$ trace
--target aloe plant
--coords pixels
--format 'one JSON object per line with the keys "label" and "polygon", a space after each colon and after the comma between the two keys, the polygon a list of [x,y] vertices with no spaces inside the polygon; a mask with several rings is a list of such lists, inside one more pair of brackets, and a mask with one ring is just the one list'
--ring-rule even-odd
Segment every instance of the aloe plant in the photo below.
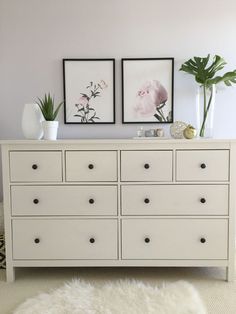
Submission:
{"label": "aloe plant", "polygon": [[[203,120],[200,131],[200,137],[204,136],[205,128],[207,117],[211,104],[213,94],[213,90],[212,86],[222,82],[227,86],[232,86],[236,81],[236,70],[228,72],[221,76],[216,76],[217,72],[223,69],[226,64],[225,60],[221,57],[217,55],[214,56],[211,63],[209,65],[210,58],[210,54],[208,54],[207,57],[193,57],[181,65],[180,71],[183,71],[192,75],[195,77],[195,81],[203,87],[203,95],[204,99],[203,104],[204,108],[203,113]],[[211,91],[210,92],[210,96],[207,101],[207,90]]]}
{"label": "aloe plant", "polygon": [[46,93],[43,99],[38,98],[38,100],[37,104],[38,104],[43,115],[46,121],[53,121],[55,120],[57,116],[61,106],[62,106],[63,102],[59,103],[59,104],[55,110],[54,109],[54,97],[51,97],[50,93],[48,93],[48,96]]}

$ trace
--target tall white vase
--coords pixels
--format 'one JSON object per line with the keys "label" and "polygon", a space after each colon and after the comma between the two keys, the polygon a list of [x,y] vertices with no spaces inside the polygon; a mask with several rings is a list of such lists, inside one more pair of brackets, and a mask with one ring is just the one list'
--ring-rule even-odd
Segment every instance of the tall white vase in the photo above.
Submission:
{"label": "tall white vase", "polygon": [[34,103],[32,104],[25,104],[24,107],[22,118],[22,130],[25,138],[30,139],[40,139],[44,136],[43,135],[42,121],[44,121],[44,118],[38,105],[39,104]]}

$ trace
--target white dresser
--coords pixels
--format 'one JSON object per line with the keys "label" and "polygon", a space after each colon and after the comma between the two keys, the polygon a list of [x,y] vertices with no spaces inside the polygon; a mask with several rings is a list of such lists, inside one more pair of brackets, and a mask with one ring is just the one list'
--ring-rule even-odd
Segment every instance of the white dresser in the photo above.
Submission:
{"label": "white dresser", "polygon": [[236,142],[229,140],[117,140],[107,140],[9,141],[1,141],[2,149],[5,225],[7,253],[7,281],[14,281],[14,269],[18,267],[69,266],[202,266],[227,267],[227,280],[232,280],[234,273],[234,225],[236,174]]}

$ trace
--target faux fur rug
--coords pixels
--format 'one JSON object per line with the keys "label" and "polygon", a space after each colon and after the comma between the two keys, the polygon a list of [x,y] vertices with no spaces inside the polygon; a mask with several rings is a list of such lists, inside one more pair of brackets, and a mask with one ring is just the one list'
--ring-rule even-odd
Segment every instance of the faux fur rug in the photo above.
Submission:
{"label": "faux fur rug", "polygon": [[79,280],[75,280],[70,283],[66,284],[62,287],[49,293],[44,293],[37,296],[26,301],[15,310],[14,314],[155,314],[206,314],[206,311],[197,291],[192,285],[184,281],[179,281],[175,283],[165,284],[158,288],[136,281],[124,280],[107,282],[106,284],[97,286]]}

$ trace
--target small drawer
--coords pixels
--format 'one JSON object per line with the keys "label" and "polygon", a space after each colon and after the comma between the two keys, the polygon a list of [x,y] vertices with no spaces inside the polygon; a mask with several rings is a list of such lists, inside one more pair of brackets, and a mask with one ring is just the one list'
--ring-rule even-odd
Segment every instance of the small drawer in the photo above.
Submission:
{"label": "small drawer", "polygon": [[229,181],[229,150],[189,150],[183,151],[179,150],[176,154],[176,177],[177,181]]}
{"label": "small drawer", "polygon": [[117,151],[66,151],[66,180],[69,181],[109,181],[117,181]]}
{"label": "small drawer", "polygon": [[172,151],[121,151],[121,180],[124,181],[172,181]]}
{"label": "small drawer", "polygon": [[178,259],[182,260],[187,259],[193,259],[197,260],[202,259],[227,259],[228,253],[228,219],[123,219],[122,224],[122,259]]}
{"label": "small drawer", "polygon": [[53,220],[49,219],[19,219],[17,220],[13,220],[13,259],[30,259],[34,260],[41,259],[45,259],[49,260],[56,259],[62,260],[77,259],[117,259],[117,221],[110,219],[86,219],[82,220],[56,219]]}
{"label": "small drawer", "polygon": [[62,181],[62,153],[59,151],[12,151],[10,154],[10,180],[13,182],[57,182]]}
{"label": "small drawer", "polygon": [[121,202],[122,206],[122,214],[125,215],[228,215],[228,185],[180,185],[123,185],[121,190],[122,200]]}
{"label": "small drawer", "polygon": [[56,186],[11,186],[12,214],[14,216],[26,215],[30,216],[63,215],[117,215],[117,186],[93,186],[95,185],[87,186]]}

